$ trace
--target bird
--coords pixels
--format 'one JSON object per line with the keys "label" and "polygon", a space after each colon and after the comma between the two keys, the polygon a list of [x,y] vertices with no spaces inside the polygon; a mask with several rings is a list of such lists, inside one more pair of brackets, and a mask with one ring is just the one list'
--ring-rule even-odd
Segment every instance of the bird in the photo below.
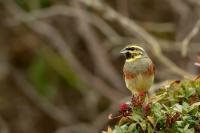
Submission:
{"label": "bird", "polygon": [[154,82],[155,69],[154,65],[152,61],[146,52],[143,48],[139,46],[134,44],[129,44],[131,45],[128,45],[119,52],[125,56],[125,61],[123,69],[123,73],[125,81],[126,86],[131,92],[133,96],[135,95],[137,96],[141,94],[145,95],[148,94],[148,91],[153,84]]}

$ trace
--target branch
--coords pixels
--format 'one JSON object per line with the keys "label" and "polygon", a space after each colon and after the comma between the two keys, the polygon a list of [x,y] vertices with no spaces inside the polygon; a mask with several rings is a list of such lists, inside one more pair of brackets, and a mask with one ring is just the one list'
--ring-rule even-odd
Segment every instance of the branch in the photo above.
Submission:
{"label": "branch", "polygon": [[[58,6],[53,6],[47,9],[43,10],[37,10],[33,11],[30,13],[21,13],[21,15],[17,18],[26,23],[28,22],[30,23],[41,18],[44,18],[57,15],[63,15],[67,16],[76,17],[78,21],[78,22],[82,15],[84,15],[84,20],[80,20],[80,22],[83,22],[86,18],[88,23],[86,26],[80,26],[81,29],[79,30],[81,35],[84,37],[87,42],[86,44],[89,44],[88,48],[92,54],[93,60],[97,63],[96,66],[97,69],[101,75],[113,84],[115,88],[117,88],[122,91],[124,90],[124,87],[119,76],[110,62],[108,57],[100,44],[100,41],[98,41],[97,37],[88,24],[93,24],[95,26],[103,33],[107,36],[110,36],[107,38],[111,40],[110,41],[114,43],[119,42],[118,40],[119,36],[114,30],[99,17],[84,11],[85,10],[78,9],[80,10],[75,10],[75,8],[72,8],[67,6],[57,5]],[[82,13],[81,14],[81,15],[78,14]],[[104,71],[106,70],[107,72]]]}
{"label": "branch", "polygon": [[170,69],[175,73],[181,76],[191,77],[195,77],[189,73],[185,71],[179,67],[162,53],[159,42],[152,36],[148,33],[141,27],[132,20],[128,19],[128,18],[121,15],[108,6],[99,2],[95,1],[95,2],[90,1],[80,0],[82,3],[102,13],[104,18],[108,20],[109,21],[116,21],[121,24],[124,28],[135,36],[142,39],[152,46],[152,54],[153,52],[154,56],[158,58],[158,60]]}
{"label": "branch", "polygon": [[0,133],[10,133],[9,127],[7,122],[1,117],[3,116],[0,116]]}
{"label": "branch", "polygon": [[83,67],[82,67],[81,63],[77,60],[74,54],[73,54],[68,46],[62,37],[56,29],[52,26],[47,23],[41,21],[31,20],[30,22],[30,17],[26,17],[26,15],[19,9],[13,4],[11,2],[7,8],[8,12],[9,11],[13,14],[18,21],[26,23],[33,31],[45,37],[49,40],[50,44],[51,45],[55,48],[56,48],[59,53],[68,64],[74,69],[76,73],[80,78],[83,82],[95,89],[101,94],[109,99],[113,102],[116,102],[120,100],[123,96],[123,94],[113,90],[117,90],[110,87],[101,79],[96,76],[93,75]]}
{"label": "branch", "polygon": [[115,91],[114,97],[113,95],[113,90],[116,90],[112,88],[111,88],[104,83],[101,79],[96,76],[93,75],[83,67],[82,66],[80,62],[78,61],[74,55],[70,50],[70,49],[64,40],[56,29],[50,25],[44,22],[36,21],[30,25],[28,26],[35,32],[44,36],[50,40],[52,46],[57,49],[59,53],[68,64],[74,69],[76,73],[80,78],[80,79],[88,85],[90,85],[99,92],[106,97],[112,101],[118,101],[118,100],[122,95]]}
{"label": "branch", "polygon": [[71,123],[76,119],[71,116],[73,116],[70,111],[66,109],[67,110],[62,110],[58,108],[54,105],[48,102],[44,102],[46,101],[40,97],[34,90],[36,90],[27,80],[22,74],[22,73],[17,70],[13,68],[12,71],[12,77],[13,77],[16,84],[19,88],[20,91],[32,102],[33,102],[36,107],[37,107],[51,118],[56,121],[62,124],[66,125]]}
{"label": "branch", "polygon": [[76,8],[79,15],[79,18],[77,19],[78,29],[81,36],[85,39],[87,47],[89,50],[92,56],[93,60],[95,64],[95,67],[98,73],[104,77],[106,79],[112,83],[115,87],[121,91],[123,91],[125,90],[120,77],[119,76],[119,75],[115,70],[109,59],[109,57],[106,52],[97,36],[96,32],[92,29],[87,21],[89,19],[85,13],[78,9],[82,8],[78,6],[78,2],[77,5],[75,8]]}
{"label": "branch", "polygon": [[182,42],[182,56],[186,57],[184,56],[186,56],[188,51],[188,47],[190,43],[190,42],[195,35],[197,35],[198,31],[199,33],[200,25],[200,19],[198,20],[197,21],[190,33],[186,36]]}
{"label": "branch", "polygon": [[86,133],[97,133],[98,132],[91,124],[81,123],[77,123],[79,124],[72,125],[65,127],[60,128],[55,131],[54,133],[79,133],[77,132]]}
{"label": "branch", "polygon": [[[87,22],[91,24],[97,28],[114,44],[119,43],[121,37],[118,34],[113,28],[106,23],[103,19],[92,13],[84,11],[85,10],[79,9],[79,11],[78,11],[74,8],[68,6],[62,5],[57,5],[44,9],[40,9],[34,10],[28,13],[22,12],[17,18],[15,15],[15,21],[7,20],[6,19],[6,24],[10,26],[14,26],[19,24],[23,21],[27,22],[27,21],[31,22],[39,19],[43,19],[56,16],[58,15],[62,15],[68,17],[72,17],[79,18],[79,12],[82,12],[87,18]],[[17,20],[18,18],[18,22]]]}

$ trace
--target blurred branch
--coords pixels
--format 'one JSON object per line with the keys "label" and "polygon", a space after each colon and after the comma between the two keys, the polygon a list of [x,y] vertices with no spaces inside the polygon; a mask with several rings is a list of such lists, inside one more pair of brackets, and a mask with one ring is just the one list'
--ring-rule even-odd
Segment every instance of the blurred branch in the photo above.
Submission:
{"label": "blurred branch", "polygon": [[[94,25],[104,33],[113,42],[117,42],[116,38],[120,38],[118,34],[109,26],[103,20],[96,16],[88,13],[80,9],[81,10],[76,10],[73,8],[65,6],[59,6],[55,6],[48,8],[50,9],[42,10],[37,10],[30,13],[23,13],[23,15],[19,17],[23,19],[21,21],[29,22],[27,21],[31,22],[40,18],[43,18],[56,15],[63,15],[76,17],[81,18],[84,12],[84,20],[79,21],[82,22],[87,19],[88,21]],[[88,43],[85,43],[89,45],[88,48],[92,54],[94,59],[94,62],[97,62],[96,67],[100,74],[102,75],[109,81],[117,88],[122,91],[124,87],[119,76],[112,65],[111,64],[107,55],[106,56],[106,51],[104,51],[97,37],[88,24],[89,24],[88,22],[87,26],[80,26],[81,29],[79,30],[81,35],[85,38]],[[107,70],[106,74],[105,70]],[[81,15],[78,14],[82,13],[81,14]],[[84,33],[86,32],[87,34]]]}
{"label": "blurred branch", "polygon": [[200,67],[200,63],[196,62],[193,64],[197,66]]}
{"label": "blurred branch", "polygon": [[10,131],[8,125],[4,119],[0,116],[0,133],[10,133]]}
{"label": "blurred branch", "polygon": [[191,5],[196,6],[200,6],[200,1],[198,0],[184,0],[190,3]]}
{"label": "blurred branch", "polygon": [[200,25],[200,19],[198,20],[197,21],[193,28],[190,32],[184,39],[182,42],[182,56],[186,57],[184,56],[186,56],[188,51],[188,47],[190,43],[190,42],[195,35],[197,35],[198,31],[199,33]]}
{"label": "blurred branch", "polygon": [[200,55],[198,55],[197,57],[197,61],[193,64],[195,65],[199,67],[200,67]]}
{"label": "blurred branch", "polygon": [[103,95],[109,99],[114,102],[118,101],[124,95],[116,91],[113,91],[116,89],[111,88],[106,84],[101,79],[96,76],[93,75],[83,67],[82,66],[71,51],[69,47],[66,44],[66,43],[62,37],[56,29],[47,23],[40,21],[34,21],[30,19],[30,15],[29,17],[27,16],[26,18],[26,14],[19,9],[18,9],[14,3],[10,3],[8,7],[7,7],[9,11],[13,14],[18,21],[26,23],[31,29],[37,33],[42,35],[49,39],[51,43],[50,43],[53,47],[57,49],[59,53],[63,58],[63,59],[71,65],[71,68],[75,69],[76,73],[81,79],[83,81],[88,85],[92,86],[95,89]]}
{"label": "blurred branch", "polygon": [[40,9],[34,10],[28,13],[22,12],[24,13],[18,14],[18,17],[15,16],[15,20],[17,20],[19,18],[21,20],[15,21],[6,20],[6,24],[12,26],[13,26],[17,25],[23,21],[27,22],[28,21],[34,21],[40,19],[42,19],[59,15],[62,15],[68,17],[74,17],[79,18],[79,11],[84,13],[84,14],[87,18],[87,22],[93,25],[99,29],[112,43],[119,43],[121,37],[120,37],[116,31],[111,28],[105,21],[96,15],[92,13],[87,12],[81,9],[80,8],[78,12],[75,8],[63,5],[54,5],[56,6],[52,6],[46,9]]}
{"label": "blurred branch", "polygon": [[78,132],[85,133],[97,133],[98,132],[94,127],[93,128],[91,124],[81,123],[79,123],[77,124],[65,127],[60,128],[55,131],[55,133],[80,133]]}
{"label": "blurred branch", "polygon": [[180,20],[183,21],[187,16],[190,10],[189,6],[188,6],[184,0],[168,0],[168,1],[172,8],[173,11],[174,9],[174,12],[178,14],[180,16]]}
{"label": "blurred branch", "polygon": [[119,12],[125,16],[129,16],[128,5],[128,0],[117,0],[117,8]]}
{"label": "blurred branch", "polygon": [[[88,85],[90,85],[99,92],[103,95],[107,97],[109,99],[113,101],[118,101],[118,100],[122,95],[117,92],[118,91],[113,92],[114,90],[105,84],[101,79],[96,76],[93,75],[83,67],[70,50],[66,44],[66,43],[62,38],[58,31],[54,28],[48,24],[44,22],[35,21],[35,22],[30,25],[29,25],[31,29],[40,34],[43,35],[50,40],[51,43],[50,44],[57,49],[59,53],[63,58],[63,59],[71,65],[71,69],[72,67],[76,72],[76,73],[81,79],[83,81]],[[115,95],[111,97],[111,96],[114,92],[115,94]]]}
{"label": "blurred branch", "polygon": [[[102,130],[105,125],[106,125],[108,121],[108,117],[110,113],[116,114],[115,113],[119,110],[117,110],[119,105],[115,103],[114,103],[110,105],[109,108],[100,114],[94,119],[92,123],[96,129],[97,127],[98,130]],[[130,98],[129,96],[128,100],[125,101],[131,100],[130,99]]]}
{"label": "blurred branch", "polygon": [[[167,52],[174,51],[181,52],[181,49],[182,45],[179,45],[180,43],[172,41],[160,39],[157,39],[157,40],[160,44],[160,46],[162,50]],[[195,52],[199,52],[200,51],[200,47],[198,45],[200,44],[197,42],[193,42],[189,43],[192,45],[190,47],[191,51]],[[112,45],[108,47],[109,50],[114,48],[117,47],[122,47],[125,45],[121,43],[120,44]],[[127,42],[134,41],[133,38],[127,38],[129,37],[125,38],[126,37],[122,38],[124,41],[127,40],[129,41]],[[142,47],[144,44],[141,44]],[[149,50],[148,48],[147,50]]]}
{"label": "blurred branch", "polygon": [[34,90],[36,90],[27,80],[22,74],[22,73],[17,70],[13,68],[12,73],[12,77],[13,77],[16,84],[19,88],[22,93],[32,102],[34,103],[36,107],[37,107],[51,118],[56,121],[62,124],[66,125],[71,123],[76,120],[75,119],[70,111],[66,109],[64,110],[62,110],[52,104],[48,102],[44,102],[46,101],[40,97]]}
{"label": "blurred branch", "polygon": [[175,73],[181,76],[192,77],[194,76],[185,71],[179,67],[162,53],[159,42],[151,35],[148,33],[141,27],[132,20],[131,20],[126,17],[121,15],[108,6],[99,2],[100,1],[96,2],[98,1],[93,2],[89,0],[89,1],[80,0],[81,2],[87,6],[91,7],[96,10],[102,13],[104,18],[111,21],[116,21],[120,23],[124,28],[135,36],[144,40],[149,44],[150,44],[152,48],[152,52],[154,55],[154,56],[158,58],[161,63],[162,63],[170,69]]}
{"label": "blurred branch", "polygon": [[165,23],[161,23],[151,22],[147,22],[137,21],[137,23],[138,23],[148,31],[155,32],[165,32],[163,33],[170,32],[175,32],[175,25],[172,23],[167,23],[169,22]]}
{"label": "blurred branch", "polygon": [[75,7],[76,8],[79,15],[79,19],[77,19],[78,29],[81,36],[85,39],[87,47],[89,50],[92,56],[93,60],[95,64],[95,69],[97,69],[98,73],[104,77],[106,79],[112,83],[115,87],[116,88],[122,91],[124,91],[125,90],[123,85],[122,82],[121,78],[119,78],[119,74],[117,73],[109,60],[109,57],[101,44],[99,39],[98,39],[97,35],[94,30],[90,27],[88,22],[86,21],[89,19],[85,13],[78,9],[82,8],[77,4],[75,3],[76,4]]}

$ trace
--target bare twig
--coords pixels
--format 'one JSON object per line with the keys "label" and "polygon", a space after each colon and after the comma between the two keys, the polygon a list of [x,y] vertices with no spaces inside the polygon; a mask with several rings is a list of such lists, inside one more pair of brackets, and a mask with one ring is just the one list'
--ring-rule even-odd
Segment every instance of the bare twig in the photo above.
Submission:
{"label": "bare twig", "polygon": [[[66,44],[66,43],[62,38],[56,29],[46,23],[37,21],[28,26],[36,32],[43,35],[49,39],[52,43],[50,44],[52,45],[56,48],[65,61],[68,62],[71,66],[71,68],[74,68],[76,72],[76,73],[81,79],[83,81],[88,85],[90,85],[99,92],[103,95],[110,99],[110,100],[115,101],[119,99],[122,95],[115,91],[115,92],[111,91],[115,89],[113,89],[106,85],[102,80],[95,76],[91,74],[84,68],[82,66],[71,51],[70,50]],[[111,97],[111,95],[114,93],[115,93],[115,95]]]}
{"label": "bare twig", "polygon": [[[107,38],[111,40],[110,41],[115,43],[120,41],[116,40],[120,38],[118,34],[100,18],[92,14],[86,13],[85,14],[83,10],[74,10],[74,8],[69,7],[59,5],[61,6],[56,6],[50,7],[50,8],[43,11],[39,10],[37,10],[27,14],[25,13],[21,14],[19,18],[21,18],[20,21],[29,22],[31,22],[40,18],[43,18],[56,15],[63,15],[77,17],[79,18],[83,15],[79,15],[80,13],[84,13],[85,18],[91,23],[101,30],[106,36],[110,36]],[[117,88],[122,91],[124,87],[119,76],[112,66],[109,60],[108,56],[106,56],[106,51],[103,50],[101,45],[99,45],[100,43],[96,37],[94,31],[91,35],[92,29],[88,26],[81,26],[82,28],[80,31],[81,35],[85,38],[89,45],[88,47],[92,54],[94,58],[94,61],[97,62],[96,67],[100,74],[104,76],[104,78],[105,78],[113,84],[115,88]],[[87,34],[83,33],[87,30]],[[82,22],[86,19],[79,21]],[[93,20],[95,21],[90,21]]]}
{"label": "bare twig", "polygon": [[10,131],[7,123],[0,115],[0,133],[10,133]]}
{"label": "bare twig", "polygon": [[135,36],[136,36],[142,39],[151,45],[153,51],[151,52],[155,55],[154,56],[158,58],[161,63],[162,63],[170,69],[175,73],[181,76],[192,77],[194,76],[185,71],[179,67],[173,62],[170,59],[163,55],[159,42],[152,36],[148,33],[141,27],[132,20],[128,19],[128,18],[121,15],[108,6],[99,2],[100,1],[96,2],[80,0],[82,3],[95,9],[102,13],[104,18],[108,20],[116,21],[120,23],[123,27]]}
{"label": "bare twig", "polygon": [[100,130],[107,124],[109,114],[112,113],[114,114],[118,112],[118,107],[119,103],[114,103],[112,104],[111,104],[109,108],[97,116],[96,119],[94,119],[93,123],[92,123],[94,127]]}
{"label": "bare twig", "polygon": [[42,19],[59,15],[61,15],[69,17],[74,17],[79,18],[79,14],[78,12],[80,11],[84,13],[87,18],[87,22],[93,25],[99,29],[103,34],[107,36],[110,41],[115,44],[120,42],[120,38],[121,38],[117,33],[117,32],[110,27],[105,21],[96,15],[92,13],[84,11],[85,10],[79,9],[80,10],[78,11],[71,7],[64,5],[57,5],[50,7],[46,9],[40,10],[41,9],[34,10],[28,13],[24,13],[23,11],[23,15],[21,12],[20,16],[16,17],[15,16],[15,20],[19,18],[21,20],[16,21],[12,21],[8,20],[6,22],[7,25],[12,26],[18,25],[22,21],[34,21],[40,19]]}
{"label": "bare twig", "polygon": [[161,23],[151,22],[146,22],[138,21],[136,22],[146,29],[147,31],[158,32],[165,32],[163,33],[167,32],[171,32],[169,33],[174,32],[175,32],[175,25],[172,23],[167,23],[169,22],[165,23]]}
{"label": "bare twig", "polygon": [[100,42],[100,41],[97,36],[93,29],[90,27],[88,22],[87,21],[87,16],[78,8],[82,8],[78,6],[75,7],[75,8],[77,7],[77,10],[79,14],[79,19],[77,19],[77,23],[79,28],[79,32],[81,35],[86,41],[87,42],[86,45],[88,45],[88,48],[90,52],[95,63],[95,68],[99,74],[103,76],[106,79],[111,82],[114,86],[120,90],[125,90],[123,86],[121,78],[119,78],[119,74],[117,74],[117,73],[109,60],[109,57]]}
{"label": "bare twig", "polygon": [[195,65],[199,67],[200,67],[200,54],[198,57],[197,55],[197,61],[193,64]]}
{"label": "bare twig", "polygon": [[98,132],[94,127],[93,128],[91,124],[81,123],[77,123],[77,124],[66,127],[63,127],[56,130],[55,133],[79,133],[77,132],[86,133],[97,133]]}
{"label": "bare twig", "polygon": [[192,5],[195,6],[200,6],[200,1],[198,0],[185,0],[188,2]]}
{"label": "bare twig", "polygon": [[56,121],[62,124],[66,125],[72,123],[76,120],[75,119],[69,110],[65,109],[65,111],[60,109],[54,105],[48,102],[44,102],[46,101],[40,97],[34,90],[36,90],[27,80],[22,74],[22,73],[17,70],[13,68],[12,73],[12,77],[13,77],[15,82],[23,94],[32,102],[37,106],[35,107],[37,107],[51,118]]}
{"label": "bare twig", "polygon": [[186,36],[182,42],[182,56],[186,56],[188,51],[188,47],[190,43],[190,42],[195,35],[197,35],[198,31],[199,33],[200,25],[200,19],[198,20],[197,21],[190,33]]}
{"label": "bare twig", "polygon": [[200,63],[196,62],[193,64],[197,66],[200,67]]}
{"label": "bare twig", "polygon": [[71,64],[71,68],[74,68],[76,72],[76,73],[81,79],[83,81],[88,85],[92,86],[95,89],[103,95],[109,99],[114,102],[118,101],[122,96],[123,98],[123,94],[119,93],[110,87],[106,84],[101,79],[96,76],[93,75],[89,72],[83,67],[82,66],[71,51],[70,52],[70,48],[66,45],[66,43],[62,37],[56,29],[50,25],[44,22],[40,21],[30,21],[30,19],[25,17],[24,13],[15,6],[10,4],[10,8],[9,6],[8,9],[18,20],[19,21],[26,23],[31,29],[37,33],[42,35],[49,39],[51,43],[50,44],[57,49],[60,54],[67,63],[68,61],[70,66]]}
{"label": "bare twig", "polygon": [[125,16],[129,16],[128,7],[128,0],[117,0],[117,8],[119,12]]}

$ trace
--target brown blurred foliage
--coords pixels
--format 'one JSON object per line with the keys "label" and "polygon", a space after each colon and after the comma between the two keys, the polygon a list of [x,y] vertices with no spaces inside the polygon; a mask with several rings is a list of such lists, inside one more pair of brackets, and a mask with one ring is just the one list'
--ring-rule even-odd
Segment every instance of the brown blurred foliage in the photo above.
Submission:
{"label": "brown blurred foliage", "polygon": [[110,112],[117,112],[117,108],[120,102],[130,95],[125,87],[122,74],[122,70],[124,58],[119,55],[119,50],[129,43],[135,43],[145,48],[150,55],[156,66],[156,84],[167,79],[172,79],[189,78],[199,74],[199,68],[194,63],[198,54],[200,54],[200,42],[199,33],[200,21],[199,16],[200,4],[198,0],[112,0],[22,0],[2,0],[0,3],[0,64],[0,133],[92,133],[99,132],[106,127],[108,121],[107,117]]}

